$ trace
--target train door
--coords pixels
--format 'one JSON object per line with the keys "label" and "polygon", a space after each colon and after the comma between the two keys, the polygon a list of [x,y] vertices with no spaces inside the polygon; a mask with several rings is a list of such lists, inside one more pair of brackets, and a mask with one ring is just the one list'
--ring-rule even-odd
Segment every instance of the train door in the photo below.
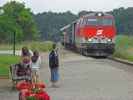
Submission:
{"label": "train door", "polygon": [[75,21],[72,25],[72,43],[74,47],[75,45],[75,31],[76,23]]}

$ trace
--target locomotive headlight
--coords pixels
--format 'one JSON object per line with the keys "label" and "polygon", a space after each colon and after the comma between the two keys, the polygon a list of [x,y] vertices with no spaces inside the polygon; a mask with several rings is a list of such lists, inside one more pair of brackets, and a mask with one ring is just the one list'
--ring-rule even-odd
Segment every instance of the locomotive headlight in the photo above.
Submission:
{"label": "locomotive headlight", "polygon": [[100,12],[96,13],[96,16],[104,16],[104,13],[103,12]]}
{"label": "locomotive headlight", "polygon": [[98,13],[98,16],[102,16],[102,13]]}
{"label": "locomotive headlight", "polygon": [[111,42],[111,39],[108,39],[108,42]]}
{"label": "locomotive headlight", "polygon": [[91,40],[93,39],[88,39],[89,42],[93,41]]}

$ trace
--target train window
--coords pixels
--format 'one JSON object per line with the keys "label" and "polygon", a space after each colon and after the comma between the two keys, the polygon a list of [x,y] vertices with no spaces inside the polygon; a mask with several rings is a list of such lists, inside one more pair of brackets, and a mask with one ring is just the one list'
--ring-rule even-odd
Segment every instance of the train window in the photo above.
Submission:
{"label": "train window", "polygon": [[87,25],[97,25],[98,21],[97,19],[87,19]]}
{"label": "train window", "polygon": [[102,19],[102,25],[112,25],[113,23],[112,19]]}
{"label": "train window", "polygon": [[96,19],[92,18],[94,19],[87,19],[86,24],[89,25],[112,25],[113,24],[113,20],[111,19],[99,18],[101,19]]}

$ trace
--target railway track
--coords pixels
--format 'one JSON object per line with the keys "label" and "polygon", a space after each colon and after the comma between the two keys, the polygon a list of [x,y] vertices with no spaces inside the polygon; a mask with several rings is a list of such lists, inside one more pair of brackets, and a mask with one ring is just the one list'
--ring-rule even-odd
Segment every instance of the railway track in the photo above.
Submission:
{"label": "railway track", "polygon": [[109,57],[101,56],[102,57],[98,56],[99,57],[89,56],[83,55],[78,52],[73,51],[68,49],[66,49],[68,50],[64,49],[65,51],[64,52],[68,53],[69,52],[73,53],[84,56],[85,57],[90,57],[98,59],[107,59],[112,60],[116,62],[122,63],[128,65],[133,66],[133,62],[126,60],[114,57],[110,56]]}

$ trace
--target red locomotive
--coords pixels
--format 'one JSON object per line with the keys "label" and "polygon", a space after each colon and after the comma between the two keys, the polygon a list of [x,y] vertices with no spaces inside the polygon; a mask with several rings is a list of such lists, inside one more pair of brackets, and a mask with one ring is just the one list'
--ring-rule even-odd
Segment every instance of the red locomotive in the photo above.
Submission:
{"label": "red locomotive", "polygon": [[115,41],[116,29],[115,24],[114,17],[110,14],[99,12],[95,13],[91,13],[84,16],[83,16],[77,20],[70,24],[62,28],[61,29],[61,30],[63,33],[64,34],[63,43],[66,48],[76,49],[78,51],[82,54],[84,55],[97,56],[107,56],[113,54],[115,46]]}

